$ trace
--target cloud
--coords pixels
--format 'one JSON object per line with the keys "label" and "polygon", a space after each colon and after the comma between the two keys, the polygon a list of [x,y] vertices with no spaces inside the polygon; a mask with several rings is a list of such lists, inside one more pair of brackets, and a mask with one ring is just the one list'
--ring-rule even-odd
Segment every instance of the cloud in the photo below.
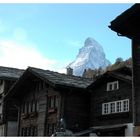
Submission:
{"label": "cloud", "polygon": [[[12,34],[10,34],[10,38],[4,38],[0,39],[0,66],[14,67],[15,68],[25,69],[29,66],[55,71],[62,73],[66,73],[66,69],[64,67],[63,63],[56,60],[53,60],[46,57],[48,56],[44,56],[39,50],[39,47],[32,43],[28,38],[28,31],[21,27],[17,27],[13,29],[12,30]],[[4,26],[2,20],[0,20],[0,33],[7,33],[6,26]]]}
{"label": "cloud", "polygon": [[0,33],[2,33],[6,31],[6,27],[1,19],[0,20]]}
{"label": "cloud", "polygon": [[25,41],[27,38],[27,34],[26,30],[22,29],[24,28],[19,27],[15,29],[13,35],[14,39],[20,41]]}
{"label": "cloud", "polygon": [[51,60],[42,55],[34,46],[29,46],[31,45],[17,43],[16,41],[10,40],[0,40],[0,65],[2,66],[15,67],[20,68],[24,68],[24,69],[28,67],[29,66],[36,67],[44,69],[48,69],[52,70],[56,62],[55,60]]}

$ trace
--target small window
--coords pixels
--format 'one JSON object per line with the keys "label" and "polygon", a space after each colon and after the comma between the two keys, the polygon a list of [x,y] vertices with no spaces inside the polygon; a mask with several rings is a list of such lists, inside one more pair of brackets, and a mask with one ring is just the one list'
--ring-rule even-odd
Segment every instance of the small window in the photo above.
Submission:
{"label": "small window", "polygon": [[21,129],[21,136],[37,136],[37,126],[32,126],[28,127],[25,127]]}
{"label": "small window", "polygon": [[38,134],[38,129],[36,125],[34,128],[34,136],[37,136]]}
{"label": "small window", "polygon": [[28,113],[30,113],[32,109],[32,102],[29,102],[28,105]]}
{"label": "small window", "polygon": [[114,83],[114,90],[117,90],[118,88],[118,81]]}
{"label": "small window", "polygon": [[32,112],[33,112],[37,111],[35,110],[36,108],[36,102],[34,101],[32,101]]}
{"label": "small window", "polygon": [[119,82],[117,81],[113,82],[111,82],[107,83],[107,91],[119,90],[117,89],[119,89]]}
{"label": "small window", "polygon": [[29,103],[27,102],[25,102],[25,106],[24,113],[28,113],[29,109]]}
{"label": "small window", "polygon": [[25,113],[25,103],[23,103],[21,107],[21,108],[22,111],[20,112]]}
{"label": "small window", "polygon": [[48,124],[47,127],[47,135],[50,136],[55,133],[56,127],[56,123],[51,123],[53,124]]}
{"label": "small window", "polygon": [[53,108],[58,107],[58,98],[55,94],[54,96],[48,96],[48,108]]}

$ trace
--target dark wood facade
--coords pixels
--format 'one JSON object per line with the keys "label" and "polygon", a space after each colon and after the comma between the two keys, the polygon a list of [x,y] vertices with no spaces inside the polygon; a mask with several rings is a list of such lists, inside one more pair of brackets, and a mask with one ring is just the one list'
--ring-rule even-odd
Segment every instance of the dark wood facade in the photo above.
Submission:
{"label": "dark wood facade", "polygon": [[64,117],[66,120],[66,122],[68,129],[74,131],[72,132],[77,132],[87,129],[89,127],[89,123],[88,119],[89,121],[90,103],[90,98],[88,94],[88,91],[78,90],[73,90],[73,91],[68,93],[68,94],[65,95],[65,99],[64,112],[65,117]]}
{"label": "dark wood facade", "polygon": [[120,15],[114,20],[111,23],[110,28],[114,31],[121,35],[121,36],[125,36],[131,39],[132,41],[132,52],[133,70],[133,88],[132,86],[133,92],[132,96],[133,98],[133,120],[135,127],[136,130],[134,135],[138,136],[139,134],[140,136],[140,109],[139,111],[140,105],[140,101],[139,103],[140,97],[140,72],[139,74],[140,68],[140,61],[139,57],[140,53],[140,27],[139,29],[140,21],[140,4],[134,4],[133,6]]}
{"label": "dark wood facade", "polygon": [[[11,119],[11,114],[7,114],[6,111],[7,108],[5,102],[4,103],[4,98],[6,95],[8,91],[17,80],[22,74],[25,71],[23,70],[14,68],[4,67],[0,66],[0,136],[10,136],[15,135],[15,133],[11,134],[10,131],[13,131],[14,132],[12,128],[16,128],[16,119],[15,119],[17,115],[13,109],[12,108],[12,112],[15,117],[12,117]],[[12,102],[12,105],[14,105],[14,102]]]}
{"label": "dark wood facade", "polygon": [[[125,136],[124,132],[124,128],[121,132],[121,129],[119,129],[120,125],[130,123],[132,123],[133,119],[131,118],[133,117],[132,112],[132,96],[131,71],[128,67],[128,71],[127,72],[127,68],[122,68],[116,72],[113,71],[107,72],[104,74],[99,78],[92,84],[90,85],[88,89],[89,89],[91,94],[90,121],[90,126],[97,135],[102,136]],[[107,86],[109,82],[110,83],[115,82],[117,81],[118,85],[118,89],[116,89],[109,91]],[[127,111],[121,110],[121,107],[119,108],[120,103],[121,104],[123,109],[123,101],[124,103],[127,99],[128,103],[128,106]],[[104,104],[108,106],[108,113],[103,112],[104,110]],[[116,125],[118,125],[118,131],[119,132],[115,133],[114,127],[115,129]],[[110,133],[111,131],[111,134],[107,134]],[[114,103],[114,107],[113,105]],[[112,108],[111,106],[112,104]]]}
{"label": "dark wood facade", "polygon": [[[74,133],[89,128],[89,108],[90,96],[86,88],[86,87],[92,83],[92,81],[88,79],[80,78],[72,76],[57,73],[38,69],[32,68],[28,68],[23,75],[17,82],[13,88],[8,92],[8,96],[5,98],[5,102],[13,99],[17,101],[16,105],[18,109],[17,112],[19,113],[17,118],[18,124],[18,136],[50,136],[57,131],[71,130]],[[60,120],[63,120],[63,129],[65,130],[60,130],[61,128]],[[9,106],[7,113],[11,110]]]}

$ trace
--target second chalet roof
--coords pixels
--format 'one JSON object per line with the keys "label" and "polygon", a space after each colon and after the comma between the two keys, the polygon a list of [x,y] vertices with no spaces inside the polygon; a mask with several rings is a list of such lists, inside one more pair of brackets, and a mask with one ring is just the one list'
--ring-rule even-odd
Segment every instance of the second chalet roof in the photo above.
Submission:
{"label": "second chalet roof", "polygon": [[23,74],[24,70],[15,68],[6,67],[0,66],[0,79],[17,79]]}
{"label": "second chalet roof", "polygon": [[85,88],[90,85],[90,84],[94,81],[86,78],[84,78],[75,76],[65,75],[67,74],[62,74],[60,73],[47,70],[38,69],[38,68],[29,67],[28,70],[35,74],[36,74],[45,80],[47,80],[56,85],[61,85],[74,87],[81,88]]}
{"label": "second chalet roof", "polygon": [[130,84],[132,84],[132,71],[131,67],[125,66],[126,65],[122,66],[121,67],[111,71],[108,71],[101,75],[97,77],[96,78],[92,84],[87,87],[88,89],[92,88],[96,88],[97,85],[99,85],[105,80],[109,77],[114,77],[116,79],[122,80]]}

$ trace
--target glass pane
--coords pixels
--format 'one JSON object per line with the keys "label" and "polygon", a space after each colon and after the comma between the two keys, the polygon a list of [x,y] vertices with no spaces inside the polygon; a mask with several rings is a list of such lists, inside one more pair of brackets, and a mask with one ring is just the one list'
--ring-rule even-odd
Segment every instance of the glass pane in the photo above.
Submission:
{"label": "glass pane", "polygon": [[129,110],[128,105],[128,100],[124,100],[126,101],[123,101],[123,108],[124,110],[122,111],[128,111]]}
{"label": "glass pane", "polygon": [[119,89],[117,88],[118,86],[117,85],[119,84],[115,83],[114,84],[114,90],[115,90]]}
{"label": "glass pane", "polygon": [[121,112],[122,111],[121,107],[122,109],[121,105],[122,107],[121,103],[122,104],[120,100],[118,103],[117,101],[117,112]]}
{"label": "glass pane", "polygon": [[109,91],[113,90],[112,89],[112,84],[110,84],[109,87]]}
{"label": "glass pane", "polygon": [[111,113],[115,113],[115,101],[114,103],[110,103],[110,111]]}

